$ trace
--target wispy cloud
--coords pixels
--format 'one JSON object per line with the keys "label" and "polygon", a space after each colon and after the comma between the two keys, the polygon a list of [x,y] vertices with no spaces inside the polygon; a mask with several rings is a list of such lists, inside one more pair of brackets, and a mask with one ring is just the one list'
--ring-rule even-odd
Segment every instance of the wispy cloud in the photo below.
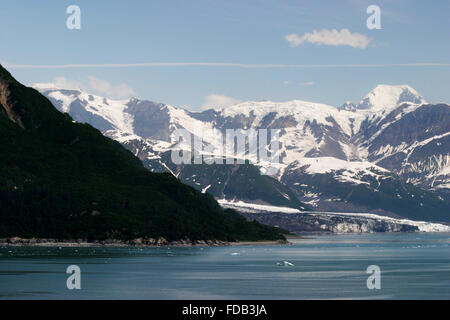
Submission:
{"label": "wispy cloud", "polygon": [[208,62],[150,62],[148,63],[140,63],[130,64],[126,63],[118,64],[73,64],[51,65],[10,64],[5,64],[4,67],[12,69],[62,69],[85,68],[123,68],[146,67],[224,67],[247,68],[265,69],[270,68],[342,68],[387,67],[449,67],[450,63],[423,62],[411,63],[372,64],[248,64],[244,63]]}
{"label": "wispy cloud", "polygon": [[111,83],[105,80],[100,79],[92,76],[88,76],[90,88],[99,93],[114,99],[118,99],[125,98],[129,97],[135,94],[134,90],[126,84],[120,84],[116,86],[111,85]]}
{"label": "wispy cloud", "polygon": [[315,85],[315,82],[311,81],[307,82],[301,82],[300,81],[299,86],[305,87],[306,86],[311,86]]}
{"label": "wispy cloud", "polygon": [[364,35],[357,33],[352,33],[347,29],[343,29],[339,31],[335,29],[330,30],[324,29],[320,31],[315,30],[311,33],[306,33],[300,36],[297,34],[290,34],[285,36],[285,38],[293,47],[297,47],[306,42],[315,44],[319,45],[336,46],[349,46],[354,48],[365,49],[371,41],[371,39]]}
{"label": "wispy cloud", "polygon": [[205,97],[204,103],[202,107],[203,109],[216,108],[223,108],[231,106],[237,104],[242,101],[225,95],[219,94],[212,94]]}
{"label": "wispy cloud", "polygon": [[62,89],[75,90],[82,89],[85,87],[84,86],[81,82],[70,80],[64,77],[55,77],[52,82],[50,82],[34,83],[32,86],[37,89],[51,89],[53,88],[58,89]]}
{"label": "wispy cloud", "polygon": [[92,76],[88,76],[88,80],[86,85],[81,82],[71,80],[64,77],[58,77],[54,78],[52,82],[42,83],[35,83],[31,85],[38,90],[51,89],[63,89],[82,90],[105,96],[114,99],[118,99],[127,98],[135,94],[135,92],[131,87],[124,83],[117,85],[113,85],[109,82],[105,80]]}

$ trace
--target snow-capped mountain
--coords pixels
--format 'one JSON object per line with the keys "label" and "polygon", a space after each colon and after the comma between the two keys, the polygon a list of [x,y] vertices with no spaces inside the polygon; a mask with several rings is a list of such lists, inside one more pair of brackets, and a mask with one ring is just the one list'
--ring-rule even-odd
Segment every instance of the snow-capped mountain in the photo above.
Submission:
{"label": "snow-capped mountain", "polygon": [[[396,208],[406,198],[416,197],[415,206],[407,209],[423,212],[448,205],[445,194],[450,188],[450,105],[429,105],[414,89],[405,85],[397,86],[379,85],[357,103],[347,102],[340,108],[328,105],[297,100],[287,102],[253,101],[242,102],[231,107],[212,109],[201,112],[192,112],[166,104],[136,99],[113,100],[76,90],[64,90],[53,88],[38,88],[60,111],[69,113],[75,121],[89,123],[100,130],[106,135],[122,143],[138,156],[150,170],[171,172],[196,188],[214,193],[215,197],[289,206],[294,204],[277,202],[260,192],[250,191],[242,193],[231,192],[229,183],[234,175],[245,176],[253,170],[238,171],[226,166],[218,166],[221,175],[214,171],[214,181],[205,176],[198,178],[202,170],[189,165],[177,166],[171,164],[168,154],[176,144],[173,132],[177,129],[183,128],[195,135],[199,127],[209,131],[209,135],[203,137],[206,143],[217,147],[226,129],[280,129],[280,163],[277,167],[278,171],[272,178],[278,182],[269,182],[275,193],[286,194],[286,190],[281,191],[279,183],[293,191],[299,200],[317,210],[371,211],[402,215]],[[380,193],[378,201],[386,204],[379,204],[366,199]],[[265,164],[254,161],[260,170],[265,170]],[[248,183],[252,183],[254,177],[247,176]],[[350,190],[351,194],[342,194],[341,190]],[[357,198],[352,190],[359,187]],[[443,193],[437,194],[425,190],[436,190]],[[387,205],[393,201],[398,204]],[[228,188],[223,187],[228,181]],[[388,185],[395,186],[392,190]]]}
{"label": "snow-capped mountain", "polygon": [[399,105],[403,103],[422,104],[427,103],[425,99],[419,95],[417,91],[406,85],[391,86],[389,85],[378,85],[362,99],[356,107],[358,110],[369,110],[372,112],[381,112],[386,113],[391,111]]}
{"label": "snow-capped mountain", "polygon": [[368,160],[396,173],[408,181],[428,189],[435,189],[448,190],[450,181],[450,152],[450,106],[442,104],[437,105],[424,105],[419,108],[412,108],[406,105],[400,107],[382,122],[367,127],[365,133],[361,133],[362,144],[368,152]]}

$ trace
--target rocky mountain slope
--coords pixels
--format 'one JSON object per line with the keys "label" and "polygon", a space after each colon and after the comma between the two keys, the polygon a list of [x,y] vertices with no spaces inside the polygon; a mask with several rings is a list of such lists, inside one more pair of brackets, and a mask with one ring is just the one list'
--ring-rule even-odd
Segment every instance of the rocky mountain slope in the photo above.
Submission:
{"label": "rocky mountain slope", "polygon": [[[397,86],[379,85],[357,103],[346,102],[341,108],[298,100],[286,102],[250,101],[221,109],[212,109],[201,112],[192,112],[161,103],[140,100],[135,98],[122,101],[116,101],[86,93],[81,91],[39,88],[60,111],[67,112],[78,122],[87,122],[98,128],[106,135],[122,143],[144,162],[147,168],[153,171],[168,171],[201,191],[211,192],[215,197],[300,208],[311,208],[318,211],[375,212],[390,215],[444,221],[450,219],[448,214],[450,206],[448,195],[450,189],[449,156],[450,106],[445,104],[431,105],[412,88],[405,85]],[[243,185],[255,185],[255,170],[251,170],[229,188],[221,188],[235,170],[232,165],[216,165],[213,173],[194,179],[211,170],[206,164],[196,165],[174,166],[167,154],[177,146],[173,132],[178,129],[185,129],[193,135],[198,135],[199,129],[209,133],[203,136],[205,145],[212,146],[208,152],[216,156],[246,158],[264,174],[270,165],[276,167],[276,173],[271,175],[267,192],[248,190]],[[278,129],[280,134],[280,164],[262,163],[248,154],[223,154],[220,143],[227,129],[243,130]],[[292,201],[292,192],[297,198]]]}
{"label": "rocky mountain slope", "polygon": [[[109,239],[131,240],[164,238],[168,240],[254,240],[283,238],[278,230],[255,222],[248,222],[233,210],[223,210],[210,194],[203,194],[186,185],[167,173],[151,173],[143,167],[141,161],[117,142],[106,137],[90,125],[76,122],[68,115],[57,111],[51,102],[34,89],[26,87],[15,80],[4,68],[0,67],[0,238],[9,237],[100,240]],[[110,116],[116,120],[123,115],[112,109]],[[83,115],[85,110],[80,107],[78,111]]]}

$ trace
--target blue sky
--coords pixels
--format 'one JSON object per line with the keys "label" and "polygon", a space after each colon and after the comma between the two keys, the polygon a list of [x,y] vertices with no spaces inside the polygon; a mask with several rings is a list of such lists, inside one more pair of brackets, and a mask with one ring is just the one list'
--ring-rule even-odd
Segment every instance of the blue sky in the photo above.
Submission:
{"label": "blue sky", "polygon": [[[450,102],[450,0],[423,1],[405,0],[376,1],[350,0],[336,1],[238,0],[216,1],[211,0],[167,1],[95,1],[2,1],[0,15],[0,63],[7,67],[17,79],[27,84],[39,82],[58,82],[68,86],[80,86],[94,93],[122,99],[130,95],[198,110],[208,103],[225,103],[241,100],[268,100],[283,101],[298,99],[325,103],[338,106],[347,100],[357,101],[378,84],[409,84],[431,102]],[[81,8],[81,30],[69,30],[66,26],[66,8],[73,3]],[[369,30],[366,26],[367,6],[377,4],[381,10],[381,30]],[[309,39],[295,46],[285,38],[294,33],[298,39]],[[368,40],[368,44],[354,45],[354,39]],[[343,29],[348,30],[349,36],[343,34]],[[330,33],[334,28],[338,34]],[[338,41],[338,45],[329,45]]]}

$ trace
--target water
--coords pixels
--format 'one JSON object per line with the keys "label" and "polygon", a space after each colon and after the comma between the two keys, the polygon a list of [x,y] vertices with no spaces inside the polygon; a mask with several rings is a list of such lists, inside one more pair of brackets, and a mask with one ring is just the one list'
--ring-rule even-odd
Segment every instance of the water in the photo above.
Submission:
{"label": "water", "polygon": [[[450,233],[432,234],[411,233],[407,234],[387,234],[322,236],[311,239],[295,240],[295,245],[283,246],[201,247],[120,248],[64,248],[0,247],[0,299],[450,299]],[[68,290],[66,286],[66,267],[74,264],[81,268],[81,290]],[[381,290],[368,290],[366,283],[368,276],[365,269],[370,265],[378,265],[381,269]],[[292,267],[277,266],[277,262],[286,261],[294,263]]]}

